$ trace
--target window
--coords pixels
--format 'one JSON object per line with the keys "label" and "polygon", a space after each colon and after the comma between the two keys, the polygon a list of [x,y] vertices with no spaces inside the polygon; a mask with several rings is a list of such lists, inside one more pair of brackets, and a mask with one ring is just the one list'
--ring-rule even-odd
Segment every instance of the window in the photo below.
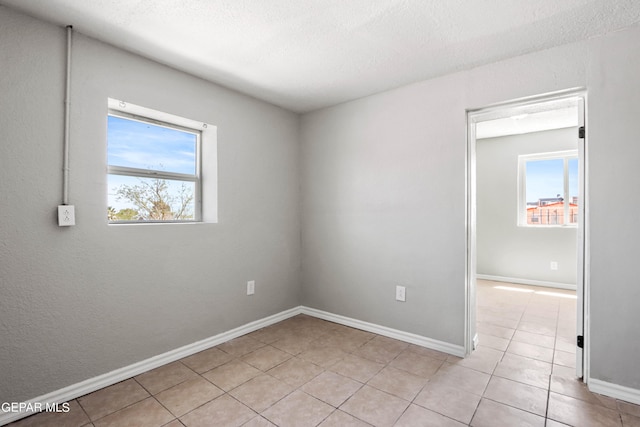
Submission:
{"label": "window", "polygon": [[577,149],[559,152],[525,155],[519,155],[518,226],[577,226],[578,218],[578,156]]}
{"label": "window", "polygon": [[[215,141],[205,124],[116,100],[109,99],[109,107],[107,133],[108,183],[108,199],[107,216],[110,223],[203,222],[203,188],[202,165],[203,143],[214,143],[211,151],[215,152]],[[215,198],[215,188],[207,187],[207,193]],[[215,221],[215,212],[209,212],[209,220]],[[215,178],[215,166],[209,169]]]}

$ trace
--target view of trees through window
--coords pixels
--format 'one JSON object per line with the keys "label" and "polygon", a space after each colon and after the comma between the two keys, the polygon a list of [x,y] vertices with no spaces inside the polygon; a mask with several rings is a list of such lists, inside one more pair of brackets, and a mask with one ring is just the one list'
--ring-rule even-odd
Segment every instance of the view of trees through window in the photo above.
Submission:
{"label": "view of trees through window", "polygon": [[197,186],[199,178],[197,174],[198,142],[199,135],[196,131],[186,130],[137,117],[133,118],[110,114],[108,118],[108,200],[107,217],[110,222],[135,221],[196,221],[196,204]]}
{"label": "view of trees through window", "polygon": [[[168,180],[153,178],[155,179],[136,178],[139,183],[123,184],[115,186],[115,199],[118,203],[118,210],[112,206],[108,206],[108,221],[135,221],[148,220],[152,221],[175,220],[194,220],[193,210],[194,192],[193,186],[183,182],[177,184]],[[126,207],[122,207],[123,202]]]}

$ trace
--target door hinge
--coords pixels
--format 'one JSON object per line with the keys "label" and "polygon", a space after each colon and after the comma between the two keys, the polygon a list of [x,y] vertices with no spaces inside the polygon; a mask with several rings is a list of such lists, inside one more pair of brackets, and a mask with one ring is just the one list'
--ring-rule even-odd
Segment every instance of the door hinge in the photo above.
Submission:
{"label": "door hinge", "polygon": [[586,127],[583,126],[579,127],[579,137],[580,139],[584,139],[585,137],[585,128]]}
{"label": "door hinge", "polygon": [[577,338],[577,347],[582,348],[584,348],[584,337],[582,335],[578,335]]}

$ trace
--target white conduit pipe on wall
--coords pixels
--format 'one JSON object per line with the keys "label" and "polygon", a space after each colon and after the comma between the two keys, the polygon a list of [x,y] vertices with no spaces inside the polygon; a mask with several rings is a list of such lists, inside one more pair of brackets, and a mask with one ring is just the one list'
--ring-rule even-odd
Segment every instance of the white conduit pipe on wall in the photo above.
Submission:
{"label": "white conduit pipe on wall", "polygon": [[69,205],[69,163],[70,119],[70,97],[71,75],[71,56],[72,28],[69,24],[66,28],[67,45],[66,60],[66,75],[64,109],[64,127],[63,160],[63,196],[62,205]]}

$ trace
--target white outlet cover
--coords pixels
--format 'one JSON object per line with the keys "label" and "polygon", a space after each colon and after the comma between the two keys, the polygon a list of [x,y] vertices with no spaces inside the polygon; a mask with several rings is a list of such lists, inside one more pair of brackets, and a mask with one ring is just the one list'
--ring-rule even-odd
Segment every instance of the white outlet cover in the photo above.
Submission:
{"label": "white outlet cover", "polygon": [[255,292],[255,281],[252,280],[247,282],[247,295],[253,295]]}
{"label": "white outlet cover", "polygon": [[552,261],[550,264],[550,269],[553,270],[558,270],[558,262],[556,262]]}
{"label": "white outlet cover", "polygon": [[58,205],[58,226],[71,226],[75,225],[75,210],[73,205]]}
{"label": "white outlet cover", "polygon": [[396,286],[396,300],[398,301],[405,302],[406,300],[406,288],[403,286]]}

